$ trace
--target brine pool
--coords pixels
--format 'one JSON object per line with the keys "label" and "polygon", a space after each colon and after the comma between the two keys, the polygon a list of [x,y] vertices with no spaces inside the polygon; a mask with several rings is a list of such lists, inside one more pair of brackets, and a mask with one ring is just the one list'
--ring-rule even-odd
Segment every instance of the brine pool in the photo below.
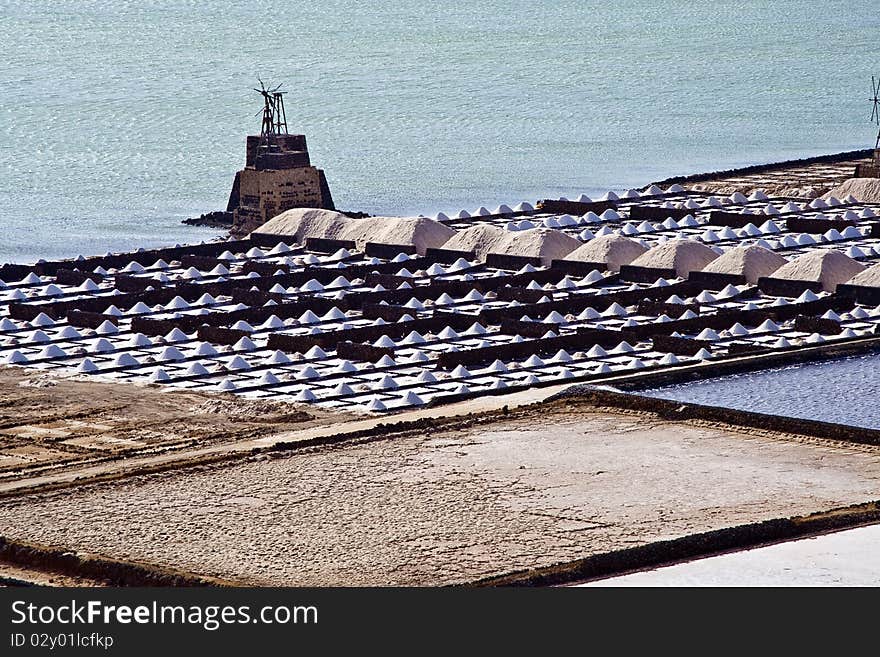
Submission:
{"label": "brine pool", "polygon": [[876,550],[880,535],[880,525],[872,525],[820,536],[721,555],[589,583],[588,586],[880,586],[880,552]]}
{"label": "brine pool", "polygon": [[805,364],[709,379],[641,391],[642,395],[685,402],[844,424],[880,430],[880,405],[876,402],[880,397],[880,354],[875,353],[819,363]]}

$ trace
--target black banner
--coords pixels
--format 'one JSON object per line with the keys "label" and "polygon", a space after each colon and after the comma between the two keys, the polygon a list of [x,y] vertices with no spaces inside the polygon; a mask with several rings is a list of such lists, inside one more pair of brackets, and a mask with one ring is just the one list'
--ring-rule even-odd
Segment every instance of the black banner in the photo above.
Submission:
{"label": "black banner", "polygon": [[[830,605],[840,615],[851,595],[845,592],[806,593],[802,590],[692,590],[604,588],[369,589],[107,588],[0,588],[2,626],[0,656],[39,654],[185,655],[342,654],[436,654],[441,651],[454,655],[481,652],[488,654],[534,652],[543,656],[553,646],[581,653],[631,653],[639,644],[656,653],[664,646],[703,645],[706,652],[734,640],[770,631],[757,642],[762,646],[790,621],[807,630],[812,619],[826,618]],[[869,627],[873,605],[850,605],[847,621]],[[793,638],[789,633],[785,644],[791,649]]]}

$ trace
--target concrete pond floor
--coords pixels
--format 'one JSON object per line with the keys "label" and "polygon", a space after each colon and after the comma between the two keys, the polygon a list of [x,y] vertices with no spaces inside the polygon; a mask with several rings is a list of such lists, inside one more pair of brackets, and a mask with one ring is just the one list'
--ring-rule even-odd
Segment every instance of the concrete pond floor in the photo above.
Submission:
{"label": "concrete pond floor", "polygon": [[556,402],[521,410],[499,421],[431,432],[413,432],[382,440],[365,440],[263,455],[229,464],[182,469],[0,501],[0,536],[178,569],[244,583],[270,585],[426,585],[461,584],[508,572],[549,565],[650,542],[774,518],[798,515],[876,499],[880,484],[880,448],[768,434],[706,424],[657,420],[654,416],[569,408]]}

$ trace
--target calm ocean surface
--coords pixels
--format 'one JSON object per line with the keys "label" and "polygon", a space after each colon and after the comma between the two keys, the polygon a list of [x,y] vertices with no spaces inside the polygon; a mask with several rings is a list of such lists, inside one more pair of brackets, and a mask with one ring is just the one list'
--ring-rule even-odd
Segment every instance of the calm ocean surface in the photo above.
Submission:
{"label": "calm ocean surface", "polygon": [[877,402],[880,397],[880,353],[862,356],[711,379],[644,391],[639,394],[693,403],[838,423],[869,428],[880,429],[880,406]]}
{"label": "calm ocean surface", "polygon": [[616,2],[479,0],[463,3],[385,2],[255,2],[160,0],[0,0],[0,223],[0,261],[26,261],[204,239],[214,233],[179,225],[184,217],[224,207],[234,172],[244,160],[244,136],[258,128],[259,99],[251,90],[258,75],[271,82],[285,81],[290,129],[307,134],[313,161],[325,169],[338,207],[378,213],[428,212],[639,185],[665,176],[869,146],[876,134],[867,121],[869,77],[880,61],[877,1]]}

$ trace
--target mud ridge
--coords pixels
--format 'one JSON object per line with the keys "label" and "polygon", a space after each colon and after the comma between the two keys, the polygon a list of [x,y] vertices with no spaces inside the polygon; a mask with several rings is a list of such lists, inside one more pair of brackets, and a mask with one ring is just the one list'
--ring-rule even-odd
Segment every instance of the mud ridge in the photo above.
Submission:
{"label": "mud ridge", "polygon": [[69,550],[44,546],[13,540],[0,536],[0,561],[41,571],[76,577],[82,577],[105,583],[110,586],[186,586],[197,587],[220,586],[235,586],[235,583],[223,580],[145,564],[117,560],[95,555],[73,552]]}

